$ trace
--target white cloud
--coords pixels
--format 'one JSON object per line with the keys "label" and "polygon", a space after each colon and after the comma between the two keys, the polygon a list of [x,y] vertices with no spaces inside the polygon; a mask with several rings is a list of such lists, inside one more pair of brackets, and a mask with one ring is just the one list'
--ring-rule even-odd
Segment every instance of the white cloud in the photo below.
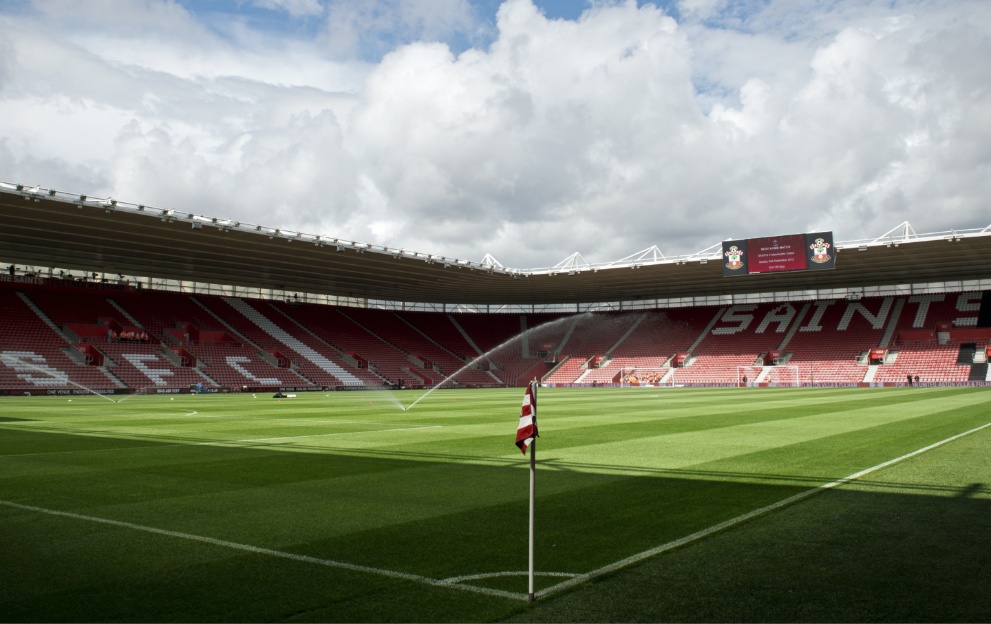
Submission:
{"label": "white cloud", "polygon": [[459,35],[471,35],[476,26],[474,12],[468,0],[331,0],[327,12],[326,42],[329,49],[339,56],[375,57],[398,45],[418,41],[440,41]]}
{"label": "white cloud", "polygon": [[686,19],[695,20],[707,20],[718,14],[727,4],[727,0],[682,0],[676,4],[679,11]]}
{"label": "white cloud", "polygon": [[293,17],[310,16],[319,15],[323,13],[323,8],[318,0],[254,0],[253,4],[261,8],[278,11],[283,11]]}
{"label": "white cloud", "polygon": [[547,19],[529,0],[506,0],[498,11],[493,41],[456,55],[446,41],[480,32],[487,26],[467,0],[346,2],[281,2],[265,0],[255,4],[298,17],[322,15],[326,28],[313,37],[276,29],[258,30],[235,16],[222,28],[174,2],[151,0],[130,3],[42,0],[28,13],[0,16],[0,169],[3,179],[323,234],[475,260],[490,252],[508,267],[550,266],[577,250],[589,261],[612,261],[656,244],[668,255],[698,251],[725,238],[830,229],[842,240],[877,235],[908,219],[921,232],[991,224],[991,64],[991,2],[973,1],[834,2],[686,0],[679,5],[682,24],[651,5],[595,3],[576,21]]}

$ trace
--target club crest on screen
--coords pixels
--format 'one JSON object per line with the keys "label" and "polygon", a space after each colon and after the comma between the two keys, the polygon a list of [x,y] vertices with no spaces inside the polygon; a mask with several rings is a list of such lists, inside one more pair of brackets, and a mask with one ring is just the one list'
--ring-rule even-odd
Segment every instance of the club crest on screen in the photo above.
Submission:
{"label": "club crest on screen", "polygon": [[831,258],[827,252],[831,245],[822,238],[817,238],[810,247],[813,251],[813,255],[810,260],[819,264],[828,262]]}
{"label": "club crest on screen", "polygon": [[724,254],[727,258],[726,269],[735,270],[743,268],[744,265],[742,256],[743,252],[736,245],[732,245]]}

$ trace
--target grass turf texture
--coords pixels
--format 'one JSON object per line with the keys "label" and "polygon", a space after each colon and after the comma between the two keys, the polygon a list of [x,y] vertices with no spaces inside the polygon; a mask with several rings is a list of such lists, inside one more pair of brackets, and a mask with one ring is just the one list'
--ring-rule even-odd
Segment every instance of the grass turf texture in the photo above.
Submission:
{"label": "grass turf texture", "polygon": [[[526,570],[527,462],[512,445],[522,389],[479,391],[437,391],[408,411],[399,408],[421,396],[415,392],[310,393],[279,401],[265,395],[130,397],[116,404],[97,397],[2,399],[0,415],[0,621],[991,621],[991,458],[991,427],[850,482],[603,576],[592,575],[567,591],[555,591],[565,576],[538,575],[537,588],[545,596],[532,606],[523,600]],[[541,390],[537,493],[537,571],[581,575],[991,422],[989,389],[636,389]],[[439,581],[472,575],[491,575],[448,584]]]}

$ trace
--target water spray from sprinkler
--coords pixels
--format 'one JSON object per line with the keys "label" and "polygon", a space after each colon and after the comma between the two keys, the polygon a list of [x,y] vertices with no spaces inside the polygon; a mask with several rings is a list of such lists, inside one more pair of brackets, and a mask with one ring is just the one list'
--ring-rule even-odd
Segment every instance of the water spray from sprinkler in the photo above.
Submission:
{"label": "water spray from sprinkler", "polygon": [[[403,408],[403,412],[411,409],[434,391],[450,381],[456,376],[467,369],[471,368],[484,359],[488,359],[490,355],[496,353],[513,342],[522,339],[523,337],[535,332],[549,329],[556,325],[575,321],[575,316],[565,316],[528,329],[505,341],[473,359],[450,375],[446,377],[414,401],[408,406]],[[581,316],[591,316],[593,312],[586,312]]]}

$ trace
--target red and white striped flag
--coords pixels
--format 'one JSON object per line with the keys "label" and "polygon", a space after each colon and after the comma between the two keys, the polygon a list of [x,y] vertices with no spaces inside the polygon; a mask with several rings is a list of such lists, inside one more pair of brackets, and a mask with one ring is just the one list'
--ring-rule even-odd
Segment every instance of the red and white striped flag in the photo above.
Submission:
{"label": "red and white striped flag", "polygon": [[533,389],[534,382],[531,382],[527,388],[522,404],[521,416],[519,422],[516,439],[516,444],[525,455],[529,446],[538,435],[536,416],[536,398]]}

